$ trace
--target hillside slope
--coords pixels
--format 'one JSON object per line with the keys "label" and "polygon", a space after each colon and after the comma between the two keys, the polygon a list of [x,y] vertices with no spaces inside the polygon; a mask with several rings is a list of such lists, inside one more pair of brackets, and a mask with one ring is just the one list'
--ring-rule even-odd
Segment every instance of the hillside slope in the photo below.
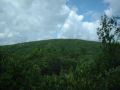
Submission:
{"label": "hillside slope", "polygon": [[92,57],[100,51],[100,44],[98,42],[86,41],[82,40],[68,39],[59,39],[57,40],[48,40],[40,41],[30,42],[17,44],[13,45],[9,45],[3,46],[0,47],[2,51],[9,53],[9,55],[13,55],[13,54],[19,57],[24,56],[30,55],[36,51],[36,52],[39,51],[37,52],[41,51],[42,53],[43,54],[47,54],[43,52],[48,52],[48,54],[50,50],[51,52],[49,53],[56,53],[63,54],[63,56],[68,54],[69,52],[71,55],[76,53],[80,54],[77,56],[82,55],[87,55]]}
{"label": "hillside slope", "polygon": [[[96,42],[87,41],[81,40],[68,39],[64,40],[60,39],[62,40],[50,40],[31,42],[18,44],[12,45],[1,46],[0,49],[2,53],[2,57],[3,57],[0,62],[1,66],[0,71],[1,71],[0,84],[0,90],[7,90],[5,89],[12,90],[41,90],[48,90],[49,87],[49,90],[67,90],[71,87],[71,90],[78,90],[84,87],[84,84],[82,80],[81,75],[81,73],[79,77],[79,72],[82,70],[79,68],[87,67],[94,61],[97,55],[100,51],[100,44]],[[83,86],[79,86],[79,83],[83,83]]]}

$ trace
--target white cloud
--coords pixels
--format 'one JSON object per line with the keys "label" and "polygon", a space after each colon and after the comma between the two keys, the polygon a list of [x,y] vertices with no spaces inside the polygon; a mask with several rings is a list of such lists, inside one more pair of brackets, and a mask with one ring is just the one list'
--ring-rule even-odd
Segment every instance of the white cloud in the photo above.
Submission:
{"label": "white cloud", "polygon": [[106,10],[105,11],[106,14],[110,16],[115,15],[120,15],[120,0],[104,0],[106,4],[107,2],[109,5],[108,9]]}
{"label": "white cloud", "polygon": [[71,10],[71,12],[70,12],[68,17],[65,22],[61,30],[60,34],[58,34],[58,38],[75,38],[79,39],[92,40],[97,40],[96,28],[97,28],[99,22],[98,21],[92,22],[84,21],[84,16],[83,15],[79,15],[75,12],[77,11]]}
{"label": "white cloud", "polygon": [[109,9],[105,10],[105,14],[109,16],[112,16],[113,14],[112,10],[111,9],[110,7]]}
{"label": "white cloud", "polygon": [[15,43],[19,42],[36,40],[41,39],[45,39],[54,38],[54,33],[58,31],[61,28],[57,26],[59,25],[60,26],[64,23],[65,19],[68,15],[69,11],[69,9],[66,5],[66,0],[29,0],[0,0],[0,44],[8,44]]}
{"label": "white cloud", "polygon": [[9,44],[21,42],[29,41],[46,39],[59,38],[76,38],[90,40],[96,40],[97,38],[96,32],[96,28],[98,24],[98,22],[97,20],[93,22],[84,21],[84,15],[78,15],[76,10],[78,9],[74,8],[71,11],[70,8],[66,5],[66,1],[68,0],[0,0],[0,44]]}

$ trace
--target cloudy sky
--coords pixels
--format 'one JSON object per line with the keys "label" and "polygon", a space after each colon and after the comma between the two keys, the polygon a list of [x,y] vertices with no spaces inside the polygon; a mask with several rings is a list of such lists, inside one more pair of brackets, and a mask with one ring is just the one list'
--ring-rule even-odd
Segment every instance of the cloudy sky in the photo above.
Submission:
{"label": "cloudy sky", "polygon": [[100,16],[104,14],[105,13],[110,16],[113,15],[120,15],[120,0],[0,0],[0,45],[11,44],[23,42],[51,39],[68,38],[91,40],[95,41],[97,40],[96,29],[98,27],[99,23]]}

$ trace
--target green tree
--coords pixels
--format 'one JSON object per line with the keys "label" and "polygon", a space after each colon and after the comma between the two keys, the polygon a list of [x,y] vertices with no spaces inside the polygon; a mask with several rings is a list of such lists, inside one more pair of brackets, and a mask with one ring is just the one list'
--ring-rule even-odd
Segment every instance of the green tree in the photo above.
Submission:
{"label": "green tree", "polygon": [[97,28],[97,32],[100,42],[101,40],[102,46],[102,53],[99,59],[101,59],[97,62],[100,62],[97,64],[102,63],[99,65],[103,65],[101,64],[105,65],[101,67],[106,67],[108,69],[115,67],[119,65],[120,65],[120,58],[118,53],[120,53],[120,26],[118,24],[116,17],[110,17],[106,15],[103,15],[101,18],[100,26]]}
{"label": "green tree", "polygon": [[114,46],[118,44],[120,39],[120,28],[117,23],[117,19],[114,17],[108,17],[107,15],[103,15],[101,18],[100,26],[97,28],[97,32],[99,39],[102,43],[102,47],[104,51],[106,51],[110,52],[112,48],[113,49],[115,50],[115,47]]}

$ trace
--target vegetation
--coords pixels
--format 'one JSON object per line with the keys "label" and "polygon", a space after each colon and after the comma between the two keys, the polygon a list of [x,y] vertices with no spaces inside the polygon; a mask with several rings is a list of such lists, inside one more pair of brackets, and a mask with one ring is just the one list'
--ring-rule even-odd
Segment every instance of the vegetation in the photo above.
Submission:
{"label": "vegetation", "polygon": [[[98,34],[99,38],[102,43],[89,41],[77,40],[70,39],[62,40],[49,40],[37,42],[21,43],[21,44],[2,46],[0,48],[0,90],[119,90],[120,88],[120,55],[119,57],[120,49],[119,40],[117,39],[116,41],[116,37],[119,37],[119,30],[116,23],[115,19],[104,16],[101,20],[101,25],[98,29]],[[110,33],[112,29],[110,28],[115,28],[115,35],[114,33],[110,34]]]}
{"label": "vegetation", "polygon": [[[46,41],[34,42],[20,44],[7,46],[2,46],[0,51],[4,51],[6,53],[7,57],[2,59],[1,61],[2,65],[1,66],[2,71],[0,79],[0,85],[1,90],[6,90],[4,89],[13,90],[35,89],[40,90],[38,89],[47,90],[56,90],[60,90],[75,89],[80,89],[85,86],[79,84],[84,82],[80,81],[82,77],[80,73],[81,69],[84,69],[84,65],[86,65],[92,63],[95,58],[95,55],[97,55],[100,51],[99,47],[99,43],[79,40],[50,40]],[[96,52],[96,53],[94,56],[94,52]]]}
{"label": "vegetation", "polygon": [[[99,55],[99,57],[96,62],[97,66],[98,66],[100,71],[99,72],[99,73],[102,72],[102,74],[106,76],[107,79],[110,75],[110,78],[109,78],[111,81],[108,80],[105,84],[107,84],[106,87],[107,85],[106,89],[111,90],[116,90],[120,89],[120,80],[118,79],[119,77],[117,75],[120,75],[119,68],[120,70],[119,66],[120,68],[120,55],[119,57],[120,51],[120,26],[118,26],[117,21],[114,17],[109,17],[105,15],[103,17],[102,15],[100,27],[99,26],[98,31],[97,33],[99,37],[99,38],[102,43],[101,47],[102,51],[101,55]],[[111,78],[112,73],[113,75]],[[116,73],[116,76],[115,74]]]}
{"label": "vegetation", "polygon": [[[96,30],[98,30],[97,33],[99,37],[99,39],[102,43],[102,47],[103,51],[108,51],[106,52],[110,53],[110,51],[115,49],[117,47],[115,46],[119,44],[120,36],[120,26],[117,25],[117,21],[115,17],[109,17],[106,15],[105,15],[101,17],[101,22],[99,28]],[[113,52],[115,52],[114,50]]]}

